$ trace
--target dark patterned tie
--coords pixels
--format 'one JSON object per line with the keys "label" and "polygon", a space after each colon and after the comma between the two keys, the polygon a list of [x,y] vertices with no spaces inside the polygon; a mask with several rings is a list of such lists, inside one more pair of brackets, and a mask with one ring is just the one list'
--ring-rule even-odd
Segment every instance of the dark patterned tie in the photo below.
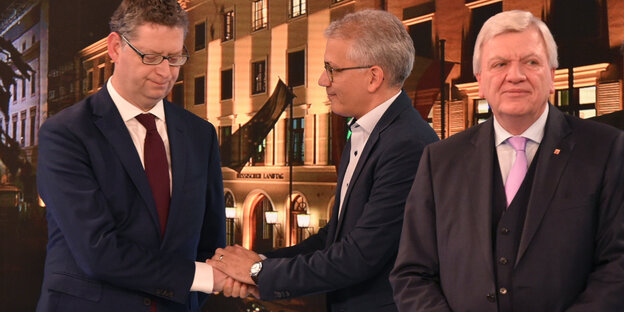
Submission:
{"label": "dark patterned tie", "polygon": [[144,145],[144,161],[145,171],[150,185],[157,209],[159,218],[161,233],[161,237],[164,236],[169,210],[170,200],[170,185],[169,170],[166,153],[163,141],[156,128],[155,121],[155,116],[149,113],[147,114],[141,114],[134,117],[147,129]]}

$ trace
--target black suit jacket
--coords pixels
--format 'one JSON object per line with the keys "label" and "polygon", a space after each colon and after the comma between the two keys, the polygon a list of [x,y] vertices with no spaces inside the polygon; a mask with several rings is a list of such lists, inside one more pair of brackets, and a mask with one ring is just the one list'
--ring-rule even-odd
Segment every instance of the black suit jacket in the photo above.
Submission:
{"label": "black suit jacket", "polygon": [[216,248],[225,246],[225,224],[223,190],[218,145],[214,127],[200,118],[165,100],[164,105],[170,147],[172,176],[172,195],[166,232],[162,239],[155,205],[149,184],[138,154],[127,129],[105,86],[100,91],[50,118],[41,127],[39,140],[38,189],[47,206],[48,242],[43,283],[37,311],[147,311],[152,301],[156,299],[158,312],[200,310],[197,293],[189,293],[195,270],[194,260],[203,261],[211,256]]}
{"label": "black suit jacket", "polygon": [[[624,212],[623,205],[624,183],[624,133],[611,127],[569,116],[550,106],[544,137],[535,160],[536,167],[516,261],[513,265],[512,287],[508,287],[515,311],[624,311]],[[497,304],[488,300],[487,294],[496,294],[491,230],[492,207],[494,140],[492,120],[486,122],[426,148],[413,187],[407,200],[405,220],[398,257],[390,278],[400,311],[497,311]]]}
{"label": "black suit jacket", "polygon": [[339,196],[344,174],[349,160],[349,143],[343,152],[336,191],[336,197],[332,217],[327,225],[316,234],[295,246],[278,250],[267,254],[270,258],[264,261],[258,284],[262,299],[273,300],[324,292],[328,292],[328,304],[332,311],[396,311],[388,278],[389,272],[396,256],[402,224],[405,200],[415,175],[420,157],[425,145],[437,140],[435,133],[413,108],[409,97],[403,91],[381,118],[372,132],[361,155],[344,200],[342,215],[338,219]]}

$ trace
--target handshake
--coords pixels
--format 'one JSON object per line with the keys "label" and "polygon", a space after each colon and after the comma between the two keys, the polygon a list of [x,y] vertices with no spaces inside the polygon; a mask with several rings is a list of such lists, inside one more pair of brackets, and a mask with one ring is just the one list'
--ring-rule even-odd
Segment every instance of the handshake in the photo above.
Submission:
{"label": "handshake", "polygon": [[263,260],[258,254],[239,245],[234,245],[216,249],[213,258],[205,261],[213,267],[214,288],[215,293],[221,291],[225,297],[237,297],[244,298],[252,295],[259,299],[260,296],[258,288],[250,275],[251,268],[253,264]]}

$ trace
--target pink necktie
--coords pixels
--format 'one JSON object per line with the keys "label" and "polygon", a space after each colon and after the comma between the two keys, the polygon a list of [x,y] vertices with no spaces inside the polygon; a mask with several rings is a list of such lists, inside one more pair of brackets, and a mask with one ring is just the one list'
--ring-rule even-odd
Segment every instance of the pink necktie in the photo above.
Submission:
{"label": "pink necktie", "polygon": [[513,147],[516,152],[516,158],[513,164],[506,181],[505,188],[507,203],[508,208],[521,185],[526,174],[528,166],[528,162],[526,156],[525,150],[527,138],[515,136],[507,139],[507,142]]}

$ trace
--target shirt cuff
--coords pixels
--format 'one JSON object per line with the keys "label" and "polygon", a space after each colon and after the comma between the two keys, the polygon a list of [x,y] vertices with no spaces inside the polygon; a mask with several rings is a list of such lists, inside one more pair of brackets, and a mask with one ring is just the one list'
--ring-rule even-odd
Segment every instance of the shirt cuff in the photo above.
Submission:
{"label": "shirt cuff", "polygon": [[206,293],[212,293],[213,291],[214,285],[213,270],[212,266],[206,263],[202,262],[195,262],[195,273],[192,285],[190,291],[198,291]]}
{"label": "shirt cuff", "polygon": [[263,254],[259,254],[259,256],[263,261],[267,259],[267,257]]}

